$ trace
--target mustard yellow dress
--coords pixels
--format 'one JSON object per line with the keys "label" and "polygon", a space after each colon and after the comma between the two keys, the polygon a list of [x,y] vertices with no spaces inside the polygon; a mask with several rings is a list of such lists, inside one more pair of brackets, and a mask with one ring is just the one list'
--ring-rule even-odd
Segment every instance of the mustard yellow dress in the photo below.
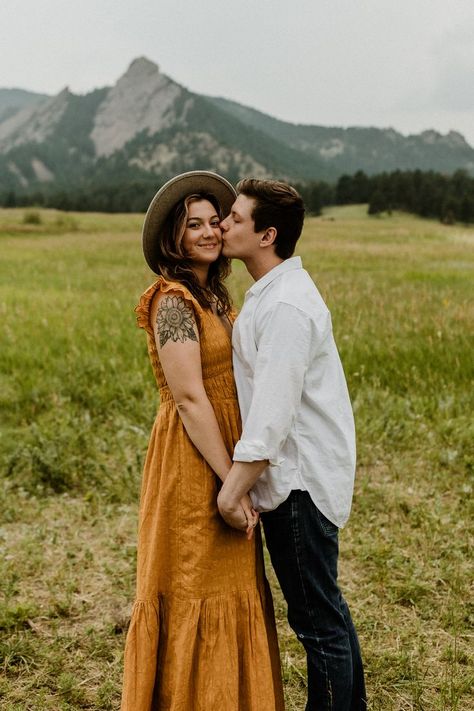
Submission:
{"label": "mustard yellow dress", "polygon": [[136,309],[139,325],[147,331],[149,356],[160,393],[160,406],[152,431],[143,473],[139,521],[137,593],[126,643],[122,711],[280,711],[284,709],[279,656],[271,595],[264,572],[260,529],[251,541],[224,523],[217,510],[218,479],[187,435],[160,365],[150,318],[151,301],[157,292],[181,295],[193,309],[199,332],[204,385],[230,455],[240,435],[241,424],[232,369],[230,337],[219,317],[202,307],[184,286],[160,277],[142,296]]}

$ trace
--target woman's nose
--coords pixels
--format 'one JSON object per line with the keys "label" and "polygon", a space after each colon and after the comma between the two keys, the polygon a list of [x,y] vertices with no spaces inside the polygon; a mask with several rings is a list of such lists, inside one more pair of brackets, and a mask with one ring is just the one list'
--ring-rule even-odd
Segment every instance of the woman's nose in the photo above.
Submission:
{"label": "woman's nose", "polygon": [[207,239],[208,238],[214,237],[214,234],[215,226],[209,223],[204,226],[204,235]]}

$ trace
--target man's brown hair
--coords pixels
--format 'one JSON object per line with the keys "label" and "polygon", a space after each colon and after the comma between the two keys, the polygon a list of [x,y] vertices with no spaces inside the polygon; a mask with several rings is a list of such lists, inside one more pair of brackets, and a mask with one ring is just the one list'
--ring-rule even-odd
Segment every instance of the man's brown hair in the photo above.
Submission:
{"label": "man's brown hair", "polygon": [[274,243],[277,256],[285,260],[293,255],[297,241],[300,237],[303,225],[305,209],[302,198],[294,188],[284,182],[271,180],[261,180],[249,178],[240,181],[237,186],[237,192],[255,200],[255,206],[252,212],[256,233],[273,226],[277,230],[277,235]]}

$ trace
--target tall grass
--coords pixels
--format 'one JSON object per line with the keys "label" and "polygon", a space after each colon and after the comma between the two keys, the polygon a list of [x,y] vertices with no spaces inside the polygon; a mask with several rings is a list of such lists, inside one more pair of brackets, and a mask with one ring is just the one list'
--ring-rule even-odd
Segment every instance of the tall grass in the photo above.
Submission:
{"label": "tall grass", "polygon": [[[153,276],[144,268],[139,237],[142,217],[131,215],[64,214],[41,209],[38,221],[25,220],[21,210],[1,210],[0,215],[0,312],[2,320],[0,359],[0,447],[2,524],[0,539],[4,554],[0,571],[0,661],[5,675],[0,683],[1,709],[115,709],[118,703],[123,645],[134,581],[135,533],[140,473],[150,428],[158,403],[147,357],[144,335],[135,329],[133,307]],[[341,536],[341,582],[360,633],[372,710],[464,710],[473,708],[470,639],[472,612],[469,601],[472,505],[474,364],[473,341],[474,228],[448,227],[397,214],[383,219],[368,219],[361,207],[331,209],[321,218],[308,220],[299,252],[328,303],[355,410],[358,438],[359,466],[352,518]],[[274,590],[288,709],[302,709],[305,692],[304,656],[285,620],[285,606],[270,570]],[[240,263],[231,276],[231,289],[239,305],[251,281]]]}

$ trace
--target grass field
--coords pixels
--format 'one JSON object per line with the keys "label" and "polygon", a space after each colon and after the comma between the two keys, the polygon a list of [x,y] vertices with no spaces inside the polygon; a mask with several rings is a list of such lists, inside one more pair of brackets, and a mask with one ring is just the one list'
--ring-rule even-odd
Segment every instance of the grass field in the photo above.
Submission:
{"label": "grass field", "polygon": [[[0,708],[6,711],[86,709],[118,709],[124,636],[134,591],[136,525],[140,471],[157,402],[143,334],[135,328],[133,306],[152,278],[143,263],[139,236],[142,216],[130,215],[63,214],[53,211],[0,210],[0,310],[2,323],[0,357],[1,568],[0,573]],[[474,228],[450,227],[398,214],[369,220],[362,205],[328,210],[322,218],[308,219],[299,251],[332,311],[334,329],[349,384],[358,430],[358,476],[351,520],[341,535],[340,578],[359,632],[366,669],[372,711],[467,711],[474,708],[472,634],[472,480],[474,460]],[[284,604],[272,577],[278,622],[288,710],[304,709],[304,654],[286,624]],[[241,264],[236,264],[230,283],[238,305],[250,281]]]}

